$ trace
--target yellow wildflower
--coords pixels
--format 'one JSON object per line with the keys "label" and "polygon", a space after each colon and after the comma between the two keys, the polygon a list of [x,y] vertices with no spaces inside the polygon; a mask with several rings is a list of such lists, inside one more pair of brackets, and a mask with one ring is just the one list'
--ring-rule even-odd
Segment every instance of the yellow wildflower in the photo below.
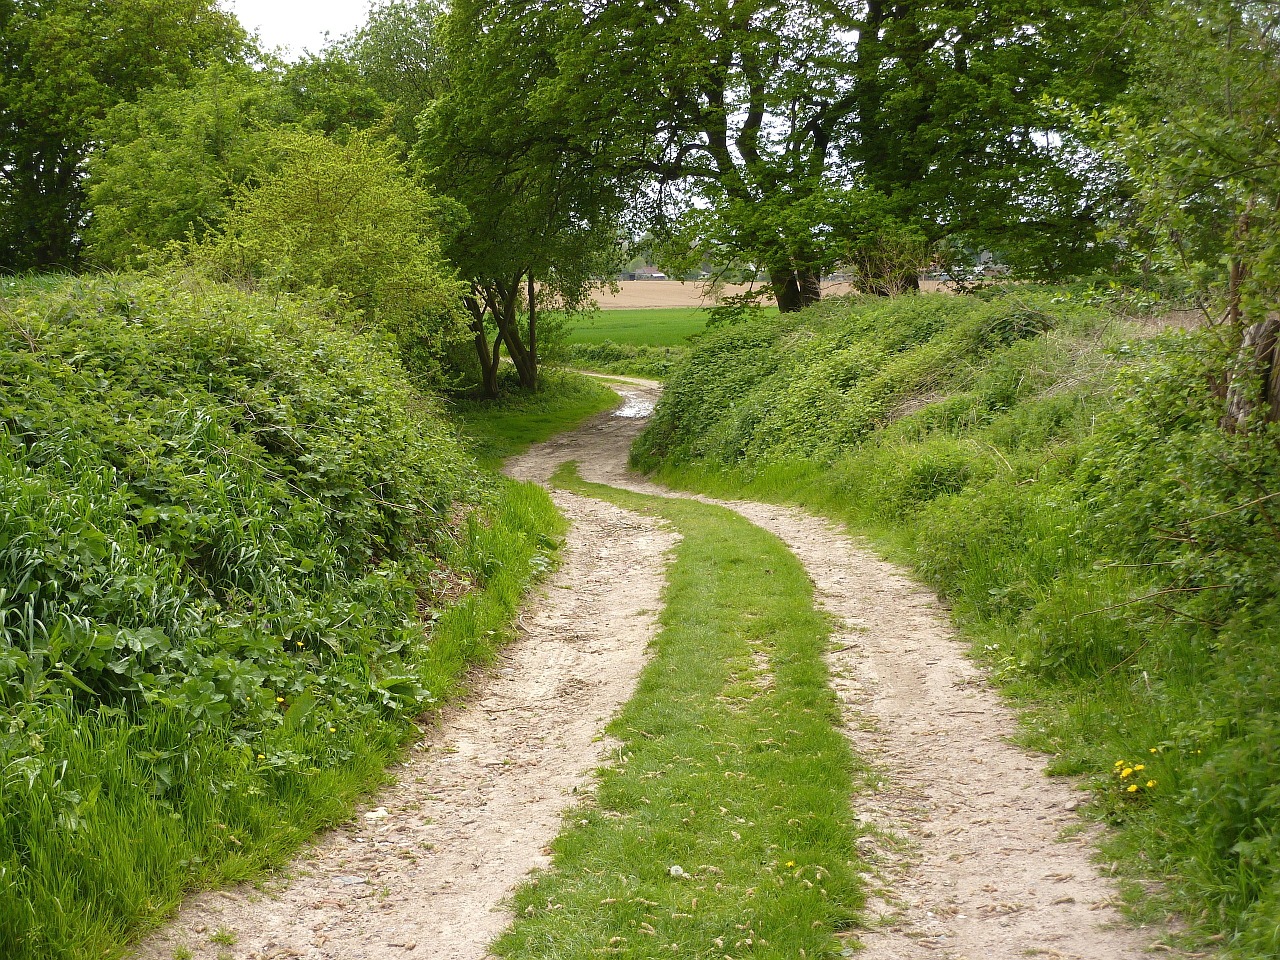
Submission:
{"label": "yellow wildflower", "polygon": [[1138,764],[1133,767],[1134,772],[1141,771],[1145,769],[1145,765],[1141,764]]}
{"label": "yellow wildflower", "polygon": [[1147,788],[1153,788],[1157,785],[1157,781],[1153,779],[1154,780],[1148,780],[1146,784]]}
{"label": "yellow wildflower", "polygon": [[1126,778],[1130,776],[1134,771],[1132,767],[1127,767],[1122,770],[1120,775],[1122,778]]}
{"label": "yellow wildflower", "polygon": [[1136,792],[1139,788],[1138,784],[1130,784],[1126,791],[1131,793]]}

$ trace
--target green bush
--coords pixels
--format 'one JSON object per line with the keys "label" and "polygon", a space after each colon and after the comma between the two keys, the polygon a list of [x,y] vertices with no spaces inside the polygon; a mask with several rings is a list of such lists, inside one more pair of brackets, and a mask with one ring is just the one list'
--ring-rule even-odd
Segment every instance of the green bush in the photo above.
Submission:
{"label": "green bush", "polygon": [[[9,285],[0,304],[0,955],[13,959],[101,956],[200,878],[242,876],[345,812],[354,794],[368,787],[423,709],[447,694],[467,661],[485,653],[531,566],[545,565],[554,511],[484,483],[436,406],[412,392],[394,355],[379,343],[350,334],[289,299],[267,299],[190,278],[102,278]],[[444,604],[460,585],[487,587],[456,608]]]}

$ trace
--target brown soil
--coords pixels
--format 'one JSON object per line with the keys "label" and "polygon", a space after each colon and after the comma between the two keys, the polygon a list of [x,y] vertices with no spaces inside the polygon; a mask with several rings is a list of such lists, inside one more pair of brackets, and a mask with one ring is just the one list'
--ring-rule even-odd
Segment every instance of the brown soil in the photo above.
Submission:
{"label": "brown soil", "polygon": [[[712,301],[704,296],[704,288],[701,283],[666,280],[645,280],[641,281],[621,281],[617,293],[606,289],[595,292],[594,297],[601,309],[624,309],[709,306]],[[843,282],[823,284],[823,296],[843,295],[852,292],[851,284]],[[727,285],[720,290],[720,296],[734,295],[746,292],[752,288],[745,285]],[[929,293],[944,289],[946,285],[933,281],[922,281],[921,288]]]}

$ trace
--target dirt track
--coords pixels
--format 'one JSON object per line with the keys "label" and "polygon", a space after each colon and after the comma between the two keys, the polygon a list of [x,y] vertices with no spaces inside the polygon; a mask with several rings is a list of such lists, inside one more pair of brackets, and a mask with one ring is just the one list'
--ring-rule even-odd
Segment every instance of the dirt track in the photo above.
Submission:
{"label": "dirt track", "polygon": [[[315,960],[381,960],[392,957],[478,960],[509,918],[500,901],[531,868],[546,865],[542,850],[557,829],[560,813],[606,753],[597,733],[631,691],[650,639],[666,561],[676,537],[646,519],[605,504],[557,492],[554,497],[573,522],[562,569],[523,621],[523,636],[474,699],[419,744],[391,787],[351,826],[334,832],[293,866],[293,880],[266,892],[242,889],[199,896],[137,954],[147,960],[167,960],[183,944],[198,958],[306,957]],[[840,628],[829,661],[853,748],[884,771],[878,793],[853,798],[853,816],[906,841],[906,856],[875,843],[862,850],[879,873],[868,882],[881,890],[873,928],[859,933],[867,960],[1006,960],[1030,956],[1103,960],[1140,957],[1157,933],[1124,928],[1112,904],[1115,891],[1091,863],[1087,836],[1063,843],[1060,832],[1075,824],[1071,786],[1043,778],[1041,761],[1010,745],[1014,721],[961,650],[935,600],[905,576],[826,523],[785,507],[733,502],[731,507],[781,538],[804,563]],[[512,476],[543,482],[565,460],[578,460],[584,478],[662,495],[671,495],[626,473],[626,451],[657,396],[657,385],[630,379],[617,388],[628,399],[617,415],[605,415],[510,462]],[[210,937],[223,928],[235,937],[234,945],[212,943]]]}
{"label": "dirt track", "polygon": [[573,524],[560,569],[520,622],[521,638],[506,649],[500,668],[482,680],[478,692],[415,747],[406,763],[392,771],[398,780],[349,825],[329,834],[264,891],[243,887],[194,897],[174,921],[141,945],[137,960],[170,960],[182,946],[200,960],[301,957],[310,960],[384,960],[409,957],[436,960],[480,960],[511,917],[501,902],[531,870],[548,864],[544,849],[558,831],[562,813],[611,749],[599,732],[632,692],[652,636],[667,558],[678,539],[651,520],[594,500],[556,492],[554,499]]}

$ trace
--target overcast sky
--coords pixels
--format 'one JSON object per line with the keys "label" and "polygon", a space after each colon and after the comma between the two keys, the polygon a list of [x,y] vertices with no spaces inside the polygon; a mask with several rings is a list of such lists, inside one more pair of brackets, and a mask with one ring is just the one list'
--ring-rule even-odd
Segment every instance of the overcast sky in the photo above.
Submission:
{"label": "overcast sky", "polygon": [[291,60],[300,56],[305,50],[318,51],[323,47],[326,30],[334,40],[364,24],[369,6],[369,0],[224,0],[223,6],[235,14],[249,32],[258,32],[263,48],[288,47],[286,57]]}

